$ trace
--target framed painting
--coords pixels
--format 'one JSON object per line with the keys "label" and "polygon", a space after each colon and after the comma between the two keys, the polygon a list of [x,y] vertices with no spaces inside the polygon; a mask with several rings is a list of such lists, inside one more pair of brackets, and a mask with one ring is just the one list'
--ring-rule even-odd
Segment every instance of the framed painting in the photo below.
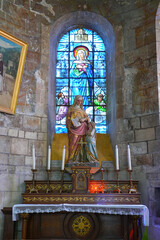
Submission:
{"label": "framed painting", "polygon": [[7,33],[0,29],[0,112],[4,112],[6,113],[13,114],[15,113],[18,96],[20,87],[23,70],[27,51],[28,45],[28,44],[13,36]]}

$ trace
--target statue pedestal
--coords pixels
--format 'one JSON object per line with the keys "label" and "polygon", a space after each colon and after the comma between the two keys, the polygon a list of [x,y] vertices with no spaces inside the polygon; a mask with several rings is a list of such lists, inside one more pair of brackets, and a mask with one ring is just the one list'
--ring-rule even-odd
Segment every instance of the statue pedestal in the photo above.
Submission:
{"label": "statue pedestal", "polygon": [[91,167],[87,166],[73,166],[71,167],[72,171],[72,185],[73,183],[72,188],[73,186],[72,191],[74,193],[85,193],[89,192],[90,175],[90,171]]}

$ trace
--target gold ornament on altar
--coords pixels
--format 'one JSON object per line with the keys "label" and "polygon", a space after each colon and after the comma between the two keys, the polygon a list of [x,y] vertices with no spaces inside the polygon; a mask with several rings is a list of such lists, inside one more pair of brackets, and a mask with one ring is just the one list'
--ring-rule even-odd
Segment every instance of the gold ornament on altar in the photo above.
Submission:
{"label": "gold ornament on altar", "polygon": [[73,229],[76,234],[77,235],[82,237],[87,235],[90,232],[91,226],[89,219],[81,215],[82,216],[77,217],[73,222],[72,227]]}

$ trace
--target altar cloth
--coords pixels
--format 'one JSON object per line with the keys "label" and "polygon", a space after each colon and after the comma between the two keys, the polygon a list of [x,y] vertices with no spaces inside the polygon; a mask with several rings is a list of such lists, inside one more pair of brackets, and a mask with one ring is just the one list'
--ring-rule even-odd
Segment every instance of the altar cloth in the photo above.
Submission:
{"label": "altar cloth", "polygon": [[149,212],[148,208],[144,205],[138,204],[132,204],[134,205],[128,204],[129,205],[121,204],[110,204],[105,205],[95,204],[67,204],[63,203],[65,204],[15,204],[12,208],[12,220],[16,222],[19,218],[19,214],[24,213],[52,213],[64,211],[71,212],[78,212],[99,213],[104,214],[125,215],[133,215],[142,216],[143,218],[143,225],[145,226],[149,226]]}

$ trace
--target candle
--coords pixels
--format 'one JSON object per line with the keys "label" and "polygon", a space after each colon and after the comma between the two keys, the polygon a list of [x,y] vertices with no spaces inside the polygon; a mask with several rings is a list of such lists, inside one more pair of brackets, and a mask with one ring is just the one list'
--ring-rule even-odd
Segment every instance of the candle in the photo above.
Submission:
{"label": "candle", "polygon": [[50,166],[51,154],[51,148],[49,144],[48,151],[48,170],[50,170]]}
{"label": "candle", "polygon": [[65,144],[63,147],[62,161],[62,170],[64,170],[65,158]]}
{"label": "candle", "polygon": [[128,144],[128,170],[132,170],[131,161],[131,157],[130,146]]}
{"label": "candle", "polygon": [[35,171],[35,147],[33,143],[32,151],[33,163],[33,168]]}
{"label": "candle", "polygon": [[116,170],[119,170],[119,159],[118,150],[118,146],[116,144]]}

